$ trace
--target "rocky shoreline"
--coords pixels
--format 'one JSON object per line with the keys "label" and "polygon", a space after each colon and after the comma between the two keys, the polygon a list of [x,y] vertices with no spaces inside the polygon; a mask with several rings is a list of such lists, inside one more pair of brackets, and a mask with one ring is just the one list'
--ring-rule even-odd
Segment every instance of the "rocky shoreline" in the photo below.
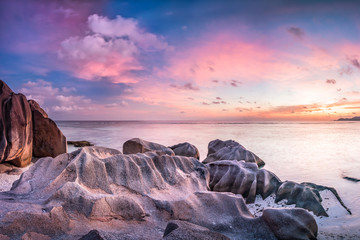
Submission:
{"label": "rocky shoreline", "polygon": [[1,156],[0,173],[1,187],[0,200],[0,239],[260,239],[316,239],[319,233],[318,218],[332,218],[329,199],[347,214],[352,213],[344,204],[335,189],[306,182],[302,183],[281,180],[272,172],[265,169],[265,162],[238,142],[231,140],[224,141],[217,139],[209,142],[207,157],[201,162],[198,149],[192,144],[186,142],[167,147],[160,144],[137,138],[130,139],[123,144],[123,152],[113,149],[95,146],[85,141],[69,142],[82,148],[66,154],[66,139],[56,125],[36,102],[20,94],[15,94],[4,82],[0,81],[0,103],[1,111],[0,120],[2,132],[0,148]]}
{"label": "rocky shoreline", "polygon": [[[4,239],[18,239],[27,234],[39,234],[46,239],[92,239],[91,236],[96,236],[100,239],[179,239],[192,239],[316,239],[318,228],[314,215],[327,216],[319,193],[320,189],[317,185],[299,184],[288,181],[282,182],[271,172],[261,168],[254,162],[257,158],[242,160],[243,156],[249,154],[243,146],[235,142],[238,150],[227,156],[228,160],[219,160],[204,164],[194,157],[175,154],[171,148],[139,139],[132,139],[124,143],[124,152],[131,152],[126,154],[114,149],[99,147],[85,147],[71,153],[62,154],[55,158],[49,157],[38,159],[13,185],[10,191],[0,193],[0,231]],[[272,194],[276,195],[276,202],[281,201],[286,204],[295,204],[295,208],[264,208],[260,216],[254,216],[249,210],[247,204],[254,203],[256,195],[265,199]],[[209,143],[209,155],[214,154],[211,149],[215,145],[222,145],[215,153],[228,147],[228,141],[215,140]],[[191,150],[195,146],[184,142],[181,146],[187,146]],[[182,151],[183,155],[189,155],[195,152],[186,153]]]}

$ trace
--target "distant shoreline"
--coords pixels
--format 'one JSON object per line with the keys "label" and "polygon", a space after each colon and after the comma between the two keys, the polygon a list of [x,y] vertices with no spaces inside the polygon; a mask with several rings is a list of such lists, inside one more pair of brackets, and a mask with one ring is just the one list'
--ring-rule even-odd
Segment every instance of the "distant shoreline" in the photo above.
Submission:
{"label": "distant shoreline", "polygon": [[349,118],[341,118],[334,121],[360,121],[360,116],[355,116],[357,117]]}

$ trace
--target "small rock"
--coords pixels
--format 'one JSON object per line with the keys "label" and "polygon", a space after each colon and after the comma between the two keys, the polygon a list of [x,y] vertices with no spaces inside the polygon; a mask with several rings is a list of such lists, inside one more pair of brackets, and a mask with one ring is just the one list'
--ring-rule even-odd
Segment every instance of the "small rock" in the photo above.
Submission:
{"label": "small rock", "polygon": [[89,146],[93,146],[95,145],[90,142],[83,140],[81,141],[67,141],[67,144],[72,145],[75,147],[82,147]]}
{"label": "small rock", "polygon": [[90,232],[80,238],[79,240],[104,240],[104,239],[100,234],[98,230],[91,230]]}

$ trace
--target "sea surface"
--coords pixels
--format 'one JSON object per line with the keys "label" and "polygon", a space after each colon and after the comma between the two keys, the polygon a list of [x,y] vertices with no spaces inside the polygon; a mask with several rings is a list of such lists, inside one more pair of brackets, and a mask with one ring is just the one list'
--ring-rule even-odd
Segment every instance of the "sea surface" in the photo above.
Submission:
{"label": "sea surface", "polygon": [[[203,122],[178,122],[114,121],[57,121],[58,125],[68,140],[87,140],[97,145],[122,150],[122,146],[125,141],[135,137],[169,146],[186,141],[196,146],[199,150],[201,161],[206,157],[208,143],[215,139],[227,140],[231,139],[238,142],[265,161],[265,169],[272,171],[283,181],[290,180],[297,182],[310,182],[335,188],[345,203],[353,212],[353,216],[347,216],[333,224],[340,224],[344,222],[360,222],[360,182],[356,183],[342,178],[348,176],[360,179],[360,122],[338,122],[334,121],[324,122]],[[73,151],[74,147],[69,146],[69,151]]]}

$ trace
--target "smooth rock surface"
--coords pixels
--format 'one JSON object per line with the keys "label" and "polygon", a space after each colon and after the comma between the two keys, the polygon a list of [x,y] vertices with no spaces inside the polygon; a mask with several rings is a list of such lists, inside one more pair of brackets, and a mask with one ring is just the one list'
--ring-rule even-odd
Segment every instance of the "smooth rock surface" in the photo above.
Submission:
{"label": "smooth rock surface", "polygon": [[33,145],[33,126],[30,107],[25,96],[21,94],[14,94],[11,90],[4,82],[0,80],[0,162],[10,162],[19,167],[23,167],[27,165],[31,162]]}
{"label": "smooth rock surface", "polygon": [[172,149],[169,148],[160,144],[151,142],[137,138],[134,138],[127,141],[123,144],[123,153],[125,154],[129,154],[144,153],[150,151],[157,151],[162,152],[171,156],[174,156],[175,154]]}
{"label": "smooth rock surface", "polygon": [[32,111],[33,127],[33,156],[38,157],[48,157],[46,156],[54,157],[67,152],[67,147],[66,138],[53,120],[50,119],[46,113],[34,100],[30,100],[29,103],[31,107]]}
{"label": "smooth rock surface", "polygon": [[238,143],[234,141],[230,140],[226,141],[222,141],[218,139],[215,140],[210,142],[208,146],[208,156],[204,159],[203,163],[208,163],[217,161],[222,160],[235,160],[239,161],[243,160],[246,162],[252,162],[256,163],[259,167],[265,166],[265,162],[256,155],[250,151],[248,150]]}
{"label": "smooth rock surface", "polygon": [[175,155],[191,157],[197,158],[198,160],[200,159],[200,155],[198,149],[193,145],[187,142],[183,142],[185,143],[179,143],[168,148],[170,148],[174,151]]}
{"label": "smooth rock surface", "polygon": [[209,186],[212,191],[225,192],[231,192],[236,194],[240,194],[243,196],[247,203],[253,203],[258,193],[264,199],[276,191],[281,183],[280,179],[273,173],[264,169],[259,169],[255,163],[250,163],[242,161],[235,161],[223,160],[206,164],[210,174],[210,179]]}

